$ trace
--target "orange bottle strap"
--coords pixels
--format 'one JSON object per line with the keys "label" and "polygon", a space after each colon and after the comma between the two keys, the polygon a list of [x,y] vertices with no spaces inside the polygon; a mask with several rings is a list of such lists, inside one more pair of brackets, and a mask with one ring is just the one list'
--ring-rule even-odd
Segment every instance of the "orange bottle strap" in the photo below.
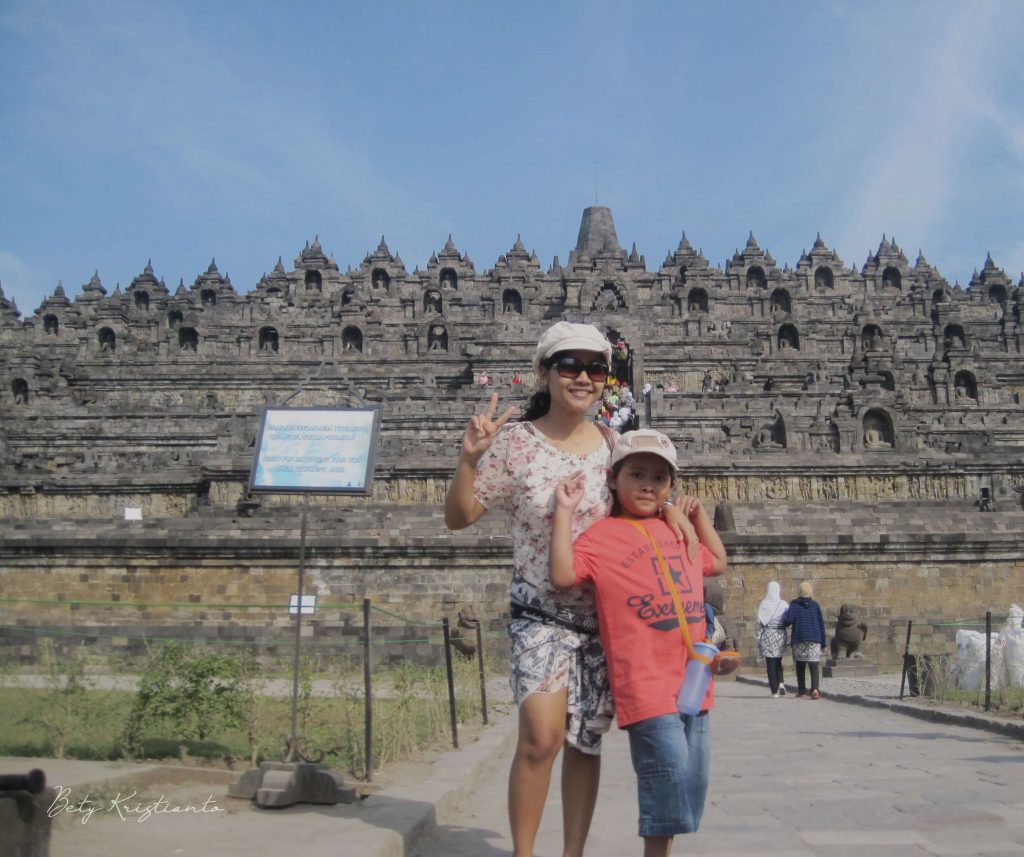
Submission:
{"label": "orange bottle strap", "polygon": [[673,581],[666,562],[656,543],[645,526],[637,520],[629,518],[621,518],[636,528],[643,534],[650,545],[654,553],[663,578],[672,598],[685,647],[689,657],[709,665],[713,662],[713,658],[695,651],[690,634],[686,617],[678,590]]}

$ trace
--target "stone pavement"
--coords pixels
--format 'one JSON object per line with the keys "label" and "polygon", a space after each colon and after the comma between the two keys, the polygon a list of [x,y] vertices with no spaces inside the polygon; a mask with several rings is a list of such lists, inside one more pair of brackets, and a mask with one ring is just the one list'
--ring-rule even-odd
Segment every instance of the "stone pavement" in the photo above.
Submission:
{"label": "stone pavement", "polygon": [[[718,704],[712,716],[712,778],[702,832],[678,839],[675,854],[727,855],[981,855],[1007,857],[1024,853],[1024,723],[1009,735],[936,719],[951,715],[917,706],[918,718],[897,710],[838,702],[839,697],[914,709],[837,690],[821,700],[771,699],[761,682],[748,679],[718,684]],[[400,782],[354,806],[300,806],[270,811],[224,796],[231,774],[92,762],[0,759],[0,772],[23,772],[35,764],[47,771],[50,783],[70,788],[72,801],[90,789],[104,810],[89,818],[67,811],[55,815],[51,857],[229,856],[292,853],[313,857],[506,857],[510,854],[505,805],[506,776],[515,733],[514,713],[506,710],[471,747],[441,754],[432,764],[406,765]],[[635,784],[624,734],[616,730],[608,737],[598,806],[587,852],[590,857],[620,857],[641,853],[636,826]],[[557,772],[537,846],[538,857],[560,855],[561,827]],[[953,719],[999,728],[998,719],[952,715]],[[163,796],[166,802],[145,819],[139,811]],[[138,798],[114,805],[115,800],[137,788]],[[122,821],[116,807],[129,809]]]}
{"label": "stone pavement", "polygon": [[[1006,857],[1024,855],[1024,725],[1016,738],[953,724],[940,724],[892,710],[838,702],[833,699],[772,698],[760,683],[722,682],[717,686],[718,704],[712,715],[712,772],[708,804],[700,833],[677,838],[673,853],[722,857],[730,855],[815,855],[897,857],[916,855],[980,855]],[[444,818],[434,833],[419,844],[414,857],[507,857],[512,851],[506,823],[504,765],[495,765],[495,777],[453,816]],[[636,831],[635,783],[624,733],[615,730],[606,744],[600,793],[587,851],[588,857],[622,857],[643,852]],[[536,847],[538,856],[555,857],[561,853],[560,801],[555,780]]]}

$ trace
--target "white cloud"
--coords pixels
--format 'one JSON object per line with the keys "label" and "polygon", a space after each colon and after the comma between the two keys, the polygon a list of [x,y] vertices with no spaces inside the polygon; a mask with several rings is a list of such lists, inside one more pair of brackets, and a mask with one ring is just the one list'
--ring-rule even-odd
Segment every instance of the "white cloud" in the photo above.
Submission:
{"label": "white cloud", "polygon": [[[993,132],[1004,147],[1019,157],[1024,153],[1024,126],[1018,112],[1003,105],[998,94],[1007,72],[992,60],[993,47],[1010,26],[996,5],[972,4],[950,8],[950,14],[933,20],[935,27],[920,26],[914,37],[898,43],[902,50],[889,69],[891,76],[880,89],[879,64],[886,60],[882,51],[865,54],[861,85],[872,95],[865,103],[878,110],[871,115],[857,117],[857,122],[869,128],[861,151],[845,167],[849,188],[840,203],[838,246],[859,261],[865,248],[874,249],[883,234],[894,236],[909,254],[922,247],[932,262],[945,243],[942,230],[959,218],[955,209],[976,194],[990,167],[979,146],[990,145]],[[1007,89],[1007,97],[1018,98]]]}
{"label": "white cloud", "polygon": [[[969,44],[971,25],[962,13],[951,17],[945,32],[924,52],[942,60],[919,67],[913,77],[903,75],[895,85],[898,92],[887,94],[905,104],[906,112],[901,116],[895,111],[886,111],[889,118],[867,118],[867,124],[876,123],[870,138],[875,143],[864,154],[871,161],[871,172],[857,184],[849,201],[847,222],[840,240],[847,247],[873,247],[883,231],[902,239],[915,238],[920,243],[945,205],[950,193],[950,184],[960,131],[973,86]],[[882,59],[879,54],[870,61]]]}

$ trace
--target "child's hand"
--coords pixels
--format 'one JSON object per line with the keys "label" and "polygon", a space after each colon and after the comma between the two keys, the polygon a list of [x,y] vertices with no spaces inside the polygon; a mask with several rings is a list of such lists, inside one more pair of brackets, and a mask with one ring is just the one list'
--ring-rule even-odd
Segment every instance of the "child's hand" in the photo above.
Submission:
{"label": "child's hand", "polygon": [[700,540],[690,519],[679,506],[666,504],[662,509],[663,519],[672,531],[676,538],[685,544],[687,554],[690,560],[694,560],[697,556]]}
{"label": "child's hand", "polygon": [[557,484],[555,495],[556,506],[573,510],[578,506],[585,492],[585,477],[583,471],[577,471]]}
{"label": "child's hand", "polygon": [[676,502],[677,507],[688,519],[692,520],[698,517],[704,510],[702,505],[699,499],[690,495],[683,495]]}
{"label": "child's hand", "polygon": [[725,675],[731,673],[737,669],[740,663],[740,657],[737,655],[720,655],[713,661],[713,673],[716,675]]}

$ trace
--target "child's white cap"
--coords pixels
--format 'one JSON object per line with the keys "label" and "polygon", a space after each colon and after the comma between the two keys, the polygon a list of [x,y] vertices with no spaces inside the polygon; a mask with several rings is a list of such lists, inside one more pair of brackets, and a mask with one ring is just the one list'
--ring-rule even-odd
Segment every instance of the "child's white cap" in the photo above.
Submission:
{"label": "child's white cap", "polygon": [[674,472],[677,468],[677,455],[675,447],[665,434],[651,429],[640,429],[622,434],[617,440],[612,452],[611,463],[613,467],[619,462],[630,455],[640,453],[649,453],[659,456],[669,463]]}

